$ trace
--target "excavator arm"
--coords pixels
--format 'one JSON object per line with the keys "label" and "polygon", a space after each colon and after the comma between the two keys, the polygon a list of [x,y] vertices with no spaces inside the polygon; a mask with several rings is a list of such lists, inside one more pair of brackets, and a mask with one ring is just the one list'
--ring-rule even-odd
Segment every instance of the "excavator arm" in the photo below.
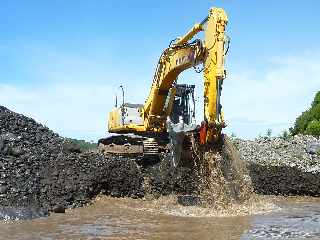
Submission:
{"label": "excavator arm", "polygon": [[[228,19],[223,9],[217,8],[212,8],[207,18],[201,24],[195,24],[193,28],[186,34],[177,40],[175,44],[165,50],[160,58],[154,78],[151,90],[143,109],[144,123],[146,130],[151,130],[156,129],[162,131],[165,127],[166,116],[167,118],[165,103],[168,96],[171,97],[173,96],[168,94],[171,88],[173,88],[179,74],[185,70],[202,63],[204,66],[204,119],[206,131],[206,142],[210,142],[217,138],[220,133],[220,129],[224,126],[223,118],[221,113],[220,94],[222,83],[225,76],[224,62],[225,48],[225,29]],[[201,31],[205,31],[205,39],[204,43],[198,39],[191,43],[188,42]]]}
{"label": "excavator arm", "polygon": [[175,85],[179,74],[189,68],[199,64],[203,60],[204,49],[200,40],[195,42],[181,45],[174,45],[165,50],[160,58],[154,78],[151,90],[149,96],[146,101],[143,108],[144,125],[148,131],[164,131],[166,126],[165,125],[167,117],[171,111],[171,99],[174,98]]}

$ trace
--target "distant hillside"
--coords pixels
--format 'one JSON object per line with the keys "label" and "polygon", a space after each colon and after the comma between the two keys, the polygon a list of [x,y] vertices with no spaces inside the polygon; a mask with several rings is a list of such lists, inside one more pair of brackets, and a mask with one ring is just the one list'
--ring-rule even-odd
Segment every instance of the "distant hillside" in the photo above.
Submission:
{"label": "distant hillside", "polygon": [[291,134],[295,135],[300,133],[303,134],[312,135],[318,137],[320,136],[320,90],[315,96],[310,108],[304,112],[296,119],[294,127],[290,129]]}

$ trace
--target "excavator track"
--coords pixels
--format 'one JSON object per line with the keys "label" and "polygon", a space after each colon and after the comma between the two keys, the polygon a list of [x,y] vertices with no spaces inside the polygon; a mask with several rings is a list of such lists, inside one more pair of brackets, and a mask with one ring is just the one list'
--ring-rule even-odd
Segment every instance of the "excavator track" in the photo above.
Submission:
{"label": "excavator track", "polygon": [[159,159],[159,154],[166,149],[166,144],[160,143],[160,144],[153,138],[149,138],[131,134],[125,134],[121,135],[115,135],[105,138],[98,140],[98,148],[99,152],[108,155],[116,155],[130,158],[134,158],[138,161],[145,160],[147,161]]}
{"label": "excavator track", "polygon": [[101,139],[98,142],[98,146],[99,152],[106,154],[121,155],[129,157],[136,157],[143,154],[143,139],[137,136],[133,135],[114,135],[109,137]]}

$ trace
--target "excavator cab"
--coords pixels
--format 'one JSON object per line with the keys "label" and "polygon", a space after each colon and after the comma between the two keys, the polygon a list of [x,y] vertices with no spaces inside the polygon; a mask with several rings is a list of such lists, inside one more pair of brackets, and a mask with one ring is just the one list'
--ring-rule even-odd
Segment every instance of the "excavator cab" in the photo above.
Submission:
{"label": "excavator cab", "polygon": [[174,96],[168,96],[168,100],[172,99],[171,113],[167,120],[170,120],[170,125],[166,126],[171,129],[161,134],[148,134],[143,131],[132,134],[132,128],[137,129],[137,125],[143,127],[143,119],[141,116],[143,105],[139,104],[123,103],[118,107],[117,105],[109,114],[108,125],[109,130],[116,128],[117,130],[122,129],[122,134],[118,134],[99,140],[99,147],[102,152],[112,154],[117,154],[127,156],[142,156],[150,158],[150,157],[154,158],[160,152],[168,150],[167,145],[170,141],[171,137],[170,132],[175,129],[175,126],[180,126],[183,122],[184,129],[194,125],[195,113],[195,104],[194,93],[195,85],[179,84],[175,84],[175,92]]}
{"label": "excavator cab", "polygon": [[194,95],[195,85],[180,84],[176,84],[176,93],[173,102],[173,106],[172,111],[170,115],[170,121],[176,124],[179,122],[179,117],[182,117],[185,124],[191,124],[193,118],[194,120],[195,116],[195,102]]}
{"label": "excavator cab", "polygon": [[[128,133],[132,133],[134,129],[138,134],[140,131],[139,125],[141,128],[141,132],[145,132],[143,118],[142,119],[143,106],[144,105],[140,104],[125,103],[124,98],[124,92],[123,94],[122,104],[118,108],[117,103],[114,109],[109,113],[108,120],[108,128],[110,133],[115,132]],[[168,95],[167,100],[172,102],[172,106],[170,109],[170,114],[169,114],[171,122],[175,124],[179,123],[179,118],[182,117],[184,124],[190,125],[195,117],[195,106],[194,93],[195,85],[180,84],[176,84],[175,87],[174,96]]]}
{"label": "excavator cab", "polygon": [[132,127],[131,126],[137,127],[138,126],[142,126],[143,128],[143,120],[141,116],[141,110],[144,106],[140,104],[124,103],[119,106],[120,107],[116,107],[109,113],[108,120],[108,128],[110,133],[114,129],[119,130],[123,133],[130,132]]}

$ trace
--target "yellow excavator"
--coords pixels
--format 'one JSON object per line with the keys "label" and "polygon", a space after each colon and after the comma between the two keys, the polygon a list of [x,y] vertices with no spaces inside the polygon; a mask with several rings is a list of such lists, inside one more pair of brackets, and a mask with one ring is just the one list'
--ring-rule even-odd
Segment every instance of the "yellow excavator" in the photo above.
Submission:
{"label": "yellow excavator", "polygon": [[[108,128],[109,133],[116,134],[99,140],[99,146],[105,153],[120,154],[141,154],[146,157],[155,156],[163,151],[167,151],[167,146],[170,141],[173,148],[184,144],[183,136],[191,132],[199,144],[210,146],[219,140],[222,128],[226,126],[221,109],[220,98],[223,80],[226,78],[225,57],[229,47],[229,39],[226,35],[225,31],[228,20],[226,13],[222,8],[210,8],[209,15],[200,23],[196,24],[183,36],[171,41],[169,47],[164,50],[159,59],[154,76],[150,92],[144,104],[137,104],[125,103],[123,91],[122,105],[117,106],[109,113]],[[178,84],[177,80],[180,73],[192,67],[199,72],[203,72],[204,84],[204,119],[200,126],[195,125],[194,92],[194,85]],[[198,33],[204,31],[204,40],[195,37]]]}

